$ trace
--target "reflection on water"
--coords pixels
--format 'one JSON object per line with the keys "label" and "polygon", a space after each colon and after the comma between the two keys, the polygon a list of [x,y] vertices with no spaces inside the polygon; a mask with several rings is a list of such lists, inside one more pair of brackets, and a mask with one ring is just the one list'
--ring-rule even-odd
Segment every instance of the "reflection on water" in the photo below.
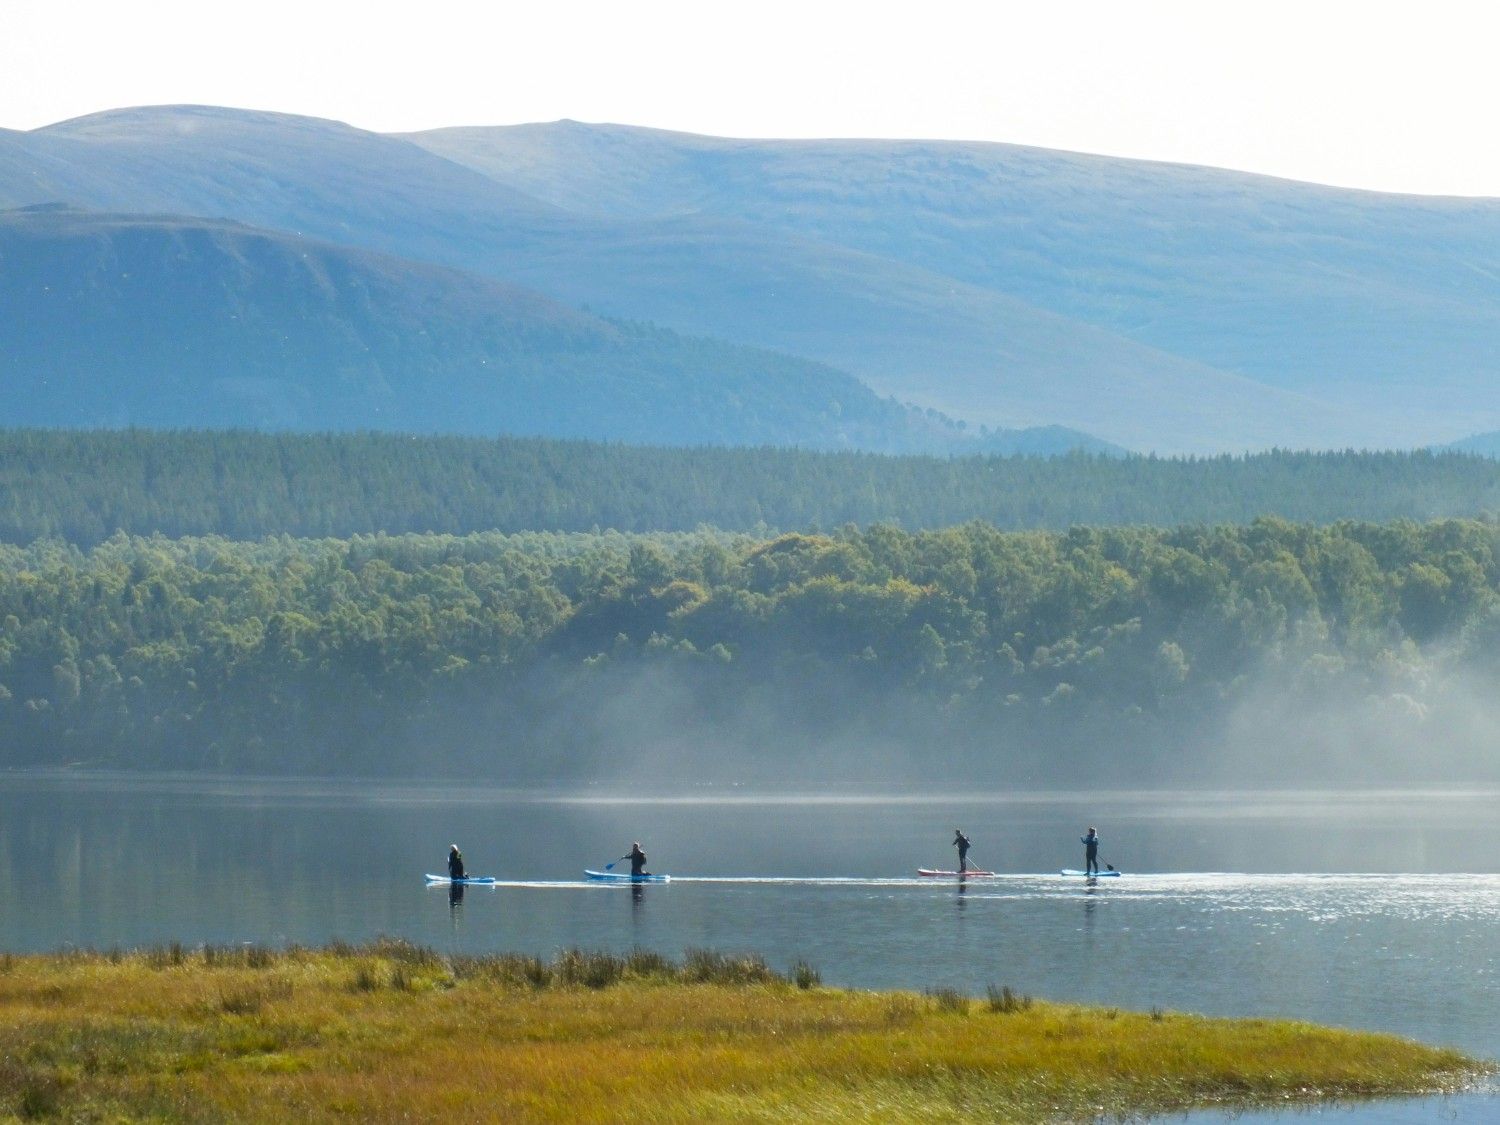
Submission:
{"label": "reflection on water", "polygon": [[[163,941],[301,943],[395,935],[455,952],[519,951],[549,954],[562,947],[756,950],[781,967],[804,957],[833,985],[982,990],[990,983],[1045,997],[1143,1009],[1155,1006],[1225,1015],[1264,1014],[1383,1029],[1500,1058],[1500,881],[1493,850],[1474,846],[1498,837],[1497,793],[1114,793],[875,798],[640,797],[186,779],[146,783],[99,777],[61,780],[7,775],[0,787],[0,949],[129,946]],[[656,886],[587,884],[581,872],[616,858],[636,838],[673,882]],[[956,820],[999,878],[920,879],[914,870],[946,861]],[[1055,871],[1081,863],[1080,833],[1097,823],[1110,861],[1128,872],[1122,879],[1063,879]],[[428,886],[424,883],[456,840],[474,868],[504,878],[497,887]],[[1495,1102],[1443,1102],[1460,1120],[1487,1120]],[[1384,1105],[1331,1118],[1349,1122],[1426,1120],[1359,1116],[1405,1110]]]}

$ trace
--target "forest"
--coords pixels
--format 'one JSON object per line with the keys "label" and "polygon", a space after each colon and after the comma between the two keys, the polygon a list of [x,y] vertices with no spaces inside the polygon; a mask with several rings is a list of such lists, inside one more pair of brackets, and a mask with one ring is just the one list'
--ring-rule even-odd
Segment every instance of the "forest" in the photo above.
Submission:
{"label": "forest", "polygon": [[1036,785],[1162,780],[1269,784],[1330,777],[1500,779],[1491,714],[1500,652],[1500,525],[1491,520],[1300,523],[1265,517],[1245,524],[1010,532],[978,520],[942,530],[906,531],[889,524],[777,535],[719,532],[361,535],[344,538],[112,536],[87,548],[55,539],[0,546],[0,765],[199,769],[269,773],[467,777],[498,784],[570,779],[727,784],[899,783],[919,772],[930,782]]}
{"label": "forest", "polygon": [[701,526],[753,532],[826,530],[887,521],[913,531],[981,520],[1003,529],[1064,529],[1076,525],[1243,523],[1265,514],[1305,522],[1475,517],[1500,511],[1500,464],[1486,457],[1450,452],[1289,452],[1179,459],[1098,455],[931,457],[769,448],[656,448],[581,441],[380,434],[0,430],[0,541],[21,544],[48,537],[90,547],[117,532],[173,537],[216,535],[246,540],[281,534],[317,538],[375,534],[552,531],[689,531]]}

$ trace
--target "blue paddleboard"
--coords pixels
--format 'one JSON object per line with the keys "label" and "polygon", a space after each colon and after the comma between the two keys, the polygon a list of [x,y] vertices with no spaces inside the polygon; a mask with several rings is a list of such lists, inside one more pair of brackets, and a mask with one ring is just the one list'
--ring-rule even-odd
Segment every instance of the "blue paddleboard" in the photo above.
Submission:
{"label": "blue paddleboard", "polygon": [[627,883],[666,883],[670,881],[670,876],[645,874],[638,876],[634,876],[628,873],[612,873],[586,869],[585,874],[588,879],[597,881]]}
{"label": "blue paddleboard", "polygon": [[495,876],[465,877],[455,880],[445,875],[428,873],[424,876],[428,882],[433,883],[452,884],[450,883],[492,885],[498,881]]}

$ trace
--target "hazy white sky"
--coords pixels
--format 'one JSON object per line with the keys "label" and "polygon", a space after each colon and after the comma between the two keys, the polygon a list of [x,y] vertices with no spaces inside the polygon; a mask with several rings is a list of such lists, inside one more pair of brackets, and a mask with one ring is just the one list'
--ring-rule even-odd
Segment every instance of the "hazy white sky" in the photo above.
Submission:
{"label": "hazy white sky", "polygon": [[882,3],[835,0],[482,0],[255,0],[0,0],[0,127],[26,129],[97,110],[129,105],[194,102],[306,113],[383,131],[574,118],[743,136],[863,136],[983,139],[1217,165],[1335,184],[1392,190],[1500,196],[1500,68],[1495,59],[1500,4],[1323,0],[1095,2]]}

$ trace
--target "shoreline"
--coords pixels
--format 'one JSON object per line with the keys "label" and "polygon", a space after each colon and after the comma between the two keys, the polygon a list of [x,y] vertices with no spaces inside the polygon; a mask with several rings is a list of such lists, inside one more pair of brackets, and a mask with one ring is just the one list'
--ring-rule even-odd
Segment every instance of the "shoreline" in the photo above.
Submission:
{"label": "shoreline", "polygon": [[486,1118],[529,1121],[764,1120],[810,1117],[946,1120],[1060,1121],[1212,1109],[1325,1104],[1341,1100],[1463,1092],[1496,1071],[1496,1063],[1386,1035],[1269,1019],[1215,1019],[1155,1009],[1145,1013],[1044,1002],[994,985],[979,999],[952,992],[875,992],[824,988],[810,965],[776,973],[760,957],[691,952],[680,963],[640,949],[624,956],[568,950],[547,961],[523,955],[456,957],[390,940],[313,949],[174,945],[130,951],[0,955],[0,1113],[69,1118],[271,1120]]}

